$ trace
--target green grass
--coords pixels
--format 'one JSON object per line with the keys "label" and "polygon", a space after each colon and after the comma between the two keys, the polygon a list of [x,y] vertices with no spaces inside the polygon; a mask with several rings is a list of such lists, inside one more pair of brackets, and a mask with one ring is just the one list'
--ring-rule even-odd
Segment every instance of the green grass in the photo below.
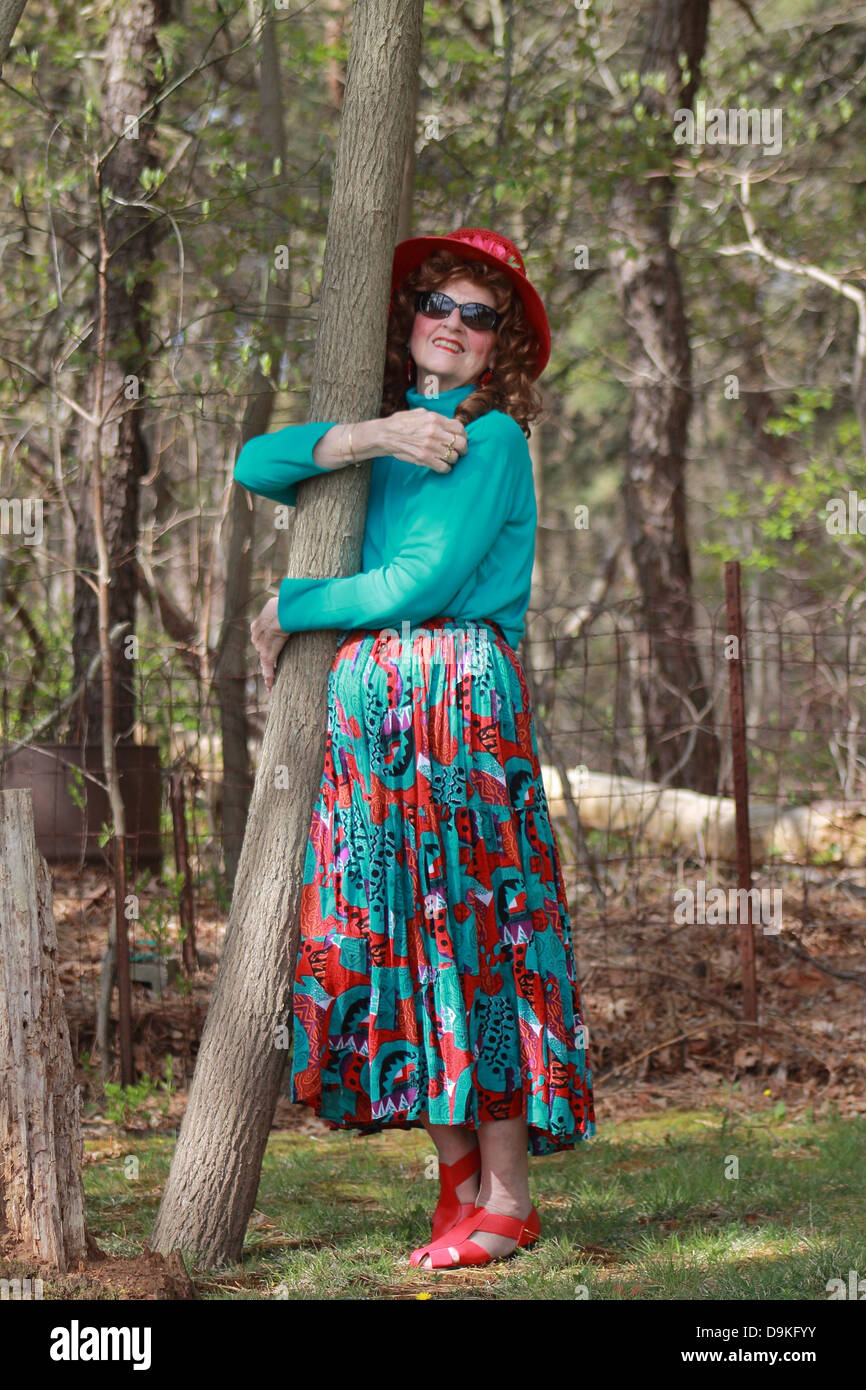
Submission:
{"label": "green grass", "polygon": [[[787,1121],[765,1114],[731,1116],[720,1110],[666,1112],[619,1125],[574,1151],[530,1161],[531,1186],[544,1231],[538,1246],[508,1261],[478,1270],[428,1272],[409,1268],[407,1252],[429,1237],[429,1218],[437,1196],[437,1181],[424,1176],[431,1145],[423,1131],[385,1133],[370,1139],[340,1134],[273,1136],[268,1144],[256,1206],[269,1223],[249,1228],[243,1261],[219,1271],[202,1271],[186,1258],[201,1297],[206,1299],[282,1297],[296,1300],[373,1298],[679,1300],[826,1300],[826,1280],[866,1270],[862,1202],[866,1179],[866,1118]],[[168,1170],[174,1139],[160,1137],[127,1141],[139,1161],[137,1181],[127,1180],[121,1157],[85,1167],[88,1224],[103,1248],[115,1255],[136,1255],[149,1234]],[[740,1176],[725,1178],[736,1158]]]}

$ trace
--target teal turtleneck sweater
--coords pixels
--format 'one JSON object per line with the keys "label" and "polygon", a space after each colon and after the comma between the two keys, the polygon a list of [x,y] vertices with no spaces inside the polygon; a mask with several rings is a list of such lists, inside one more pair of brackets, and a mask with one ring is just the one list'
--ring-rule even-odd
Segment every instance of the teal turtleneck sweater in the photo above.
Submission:
{"label": "teal turtleneck sweater", "polygon": [[[373,459],[360,573],[348,577],[284,578],[279,587],[278,622],[285,631],[392,627],[400,631],[404,619],[414,628],[435,616],[497,621],[513,648],[522,638],[530,594],[537,516],[531,461],[525,436],[514,418],[493,410],[466,425],[468,448],[447,475],[387,455]],[[312,462],[314,444],[337,422],[316,422],[286,427],[248,440],[239,453],[233,479],[251,491],[286,505],[295,505],[297,482],[332,471]],[[474,390],[472,383],[429,398],[410,388],[406,392],[407,407],[428,409],[452,418],[458,405]]]}

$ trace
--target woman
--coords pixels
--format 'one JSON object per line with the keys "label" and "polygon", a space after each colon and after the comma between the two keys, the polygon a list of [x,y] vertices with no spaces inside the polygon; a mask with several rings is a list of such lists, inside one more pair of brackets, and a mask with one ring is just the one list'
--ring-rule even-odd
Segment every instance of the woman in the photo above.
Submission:
{"label": "woman", "polygon": [[327,751],[306,854],[294,999],[293,1100],[309,1104],[335,1128],[426,1127],[438,1152],[440,1188],[430,1243],[412,1252],[412,1263],[429,1269],[488,1262],[536,1241],[541,1227],[528,1188],[528,1157],[570,1148],[595,1133],[592,1087],[557,844],[548,814],[525,675],[517,653],[529,599],[537,517],[527,439],[540,402],[531,385],[547,364],[550,342],[545,310],[512,243],[491,230],[460,229],[446,236],[408,239],[395,252],[381,417],[349,425],[317,421],[251,439],[240,452],[233,476],[251,490],[292,505],[300,479],[373,458],[361,572],[348,578],[286,578],[251,628],[269,690],[288,633],[315,628],[338,629],[337,650],[329,677]]}

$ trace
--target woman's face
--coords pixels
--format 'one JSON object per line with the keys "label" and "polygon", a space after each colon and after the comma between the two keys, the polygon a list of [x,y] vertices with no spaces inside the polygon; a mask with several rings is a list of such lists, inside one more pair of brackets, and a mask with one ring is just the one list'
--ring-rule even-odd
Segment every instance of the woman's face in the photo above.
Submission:
{"label": "woman's face", "polygon": [[[446,319],[434,320],[416,312],[408,349],[418,368],[416,389],[423,393],[430,377],[434,378],[439,393],[475,382],[494,361],[496,330],[483,331],[465,326],[460,316],[459,308],[455,307]],[[459,304],[478,301],[495,309],[496,303],[492,290],[462,275],[456,276],[437,287]]]}

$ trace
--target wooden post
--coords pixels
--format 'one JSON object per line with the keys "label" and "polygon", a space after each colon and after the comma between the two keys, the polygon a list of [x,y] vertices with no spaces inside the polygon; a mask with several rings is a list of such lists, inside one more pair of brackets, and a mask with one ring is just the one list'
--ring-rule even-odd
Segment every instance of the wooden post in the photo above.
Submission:
{"label": "wooden post", "polygon": [[192,877],[189,860],[184,797],[183,774],[182,769],[176,769],[170,775],[170,792],[172,815],[174,850],[177,873],[183,875],[183,886],[179,904],[180,925],[183,933],[182,956],[184,973],[190,979],[197,971],[197,960]]}
{"label": "wooden post", "polygon": [[58,971],[51,879],[44,857],[36,849],[31,790],[0,791],[0,1226],[3,1222],[28,1256],[63,1272],[85,1255],[87,1243],[81,1170],[83,1146],[80,1124],[80,1105]]}
{"label": "wooden post", "polygon": [[750,892],[752,875],[749,818],[748,785],[743,670],[743,647],[744,633],[740,597],[740,568],[738,560],[725,563],[725,582],[727,613],[727,634],[736,638],[736,655],[729,659],[729,690],[738,871],[738,889],[746,889],[747,921],[740,924],[740,945],[742,969],[743,1021],[757,1022],[757,991],[755,969],[755,951]]}

